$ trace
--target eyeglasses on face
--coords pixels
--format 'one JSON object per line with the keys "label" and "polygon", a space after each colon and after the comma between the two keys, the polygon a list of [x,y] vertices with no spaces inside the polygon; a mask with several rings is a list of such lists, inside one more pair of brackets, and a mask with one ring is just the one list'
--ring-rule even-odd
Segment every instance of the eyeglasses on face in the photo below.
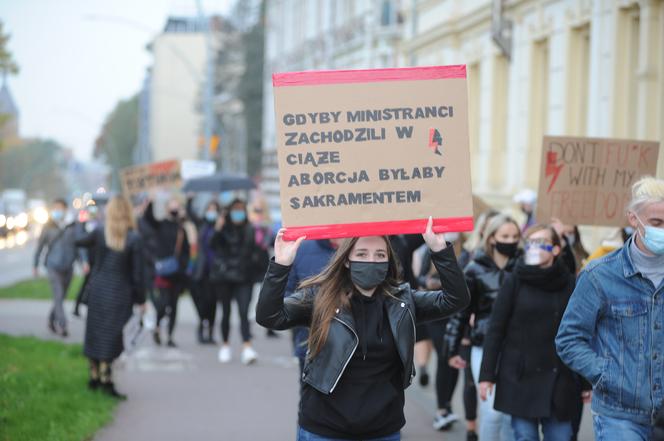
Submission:
{"label": "eyeglasses on face", "polygon": [[552,251],[554,246],[553,245],[550,241],[542,239],[536,239],[532,240],[527,240],[525,243],[525,247],[526,249],[533,248],[538,248],[545,251],[550,252]]}

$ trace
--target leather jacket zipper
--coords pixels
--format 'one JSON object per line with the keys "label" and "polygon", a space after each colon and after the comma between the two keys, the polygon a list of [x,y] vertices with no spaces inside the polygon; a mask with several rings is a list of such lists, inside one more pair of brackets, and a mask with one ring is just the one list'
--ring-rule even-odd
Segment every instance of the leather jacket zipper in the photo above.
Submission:
{"label": "leather jacket zipper", "polygon": [[347,366],[351,360],[359,344],[359,338],[357,334],[353,328],[345,322],[337,317],[333,317],[334,320],[336,320],[344,325],[354,334],[355,338],[355,345],[350,355],[346,361],[342,369],[332,387],[330,391],[330,395],[333,392],[337,385]]}
{"label": "leather jacket zipper", "polygon": [[[413,328],[413,335],[416,339],[416,330],[415,319],[409,307],[406,308],[410,316]],[[414,369],[411,368],[411,375],[409,380],[409,384],[412,384],[412,381],[415,375]]]}
{"label": "leather jacket zipper", "polygon": [[[407,311],[411,319],[411,323],[413,327],[413,336],[416,336],[416,331],[415,320],[413,315],[410,309],[403,303],[401,304],[405,306],[403,306]],[[409,384],[412,384],[412,381],[415,375],[413,367],[411,365],[411,374],[409,380]],[[397,324],[397,329],[398,329],[405,314],[399,319],[399,321]]]}

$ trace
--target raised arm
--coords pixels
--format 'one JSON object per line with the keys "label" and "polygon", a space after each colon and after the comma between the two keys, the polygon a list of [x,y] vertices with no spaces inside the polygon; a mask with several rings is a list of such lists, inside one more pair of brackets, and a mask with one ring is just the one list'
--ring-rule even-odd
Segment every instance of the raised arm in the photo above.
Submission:
{"label": "raised arm", "polygon": [[423,236],[424,240],[431,251],[431,259],[438,272],[443,289],[438,291],[428,291],[414,290],[413,297],[416,308],[416,321],[423,322],[437,320],[449,316],[466,308],[470,300],[470,296],[461,270],[458,264],[452,247],[447,245],[443,234],[435,234],[432,229],[433,223],[431,216]]}
{"label": "raised arm", "polygon": [[187,216],[196,226],[200,226],[203,222],[202,218],[198,216],[193,208],[193,199],[194,199],[192,195],[188,195],[187,197],[186,206],[186,212]]}
{"label": "raised arm", "polygon": [[159,221],[155,218],[154,213],[153,206],[153,202],[151,199],[145,209],[143,216],[145,220],[153,229],[157,229],[159,225]]}
{"label": "raised arm", "polygon": [[284,228],[278,232],[275,242],[275,258],[269,264],[263,283],[256,308],[256,322],[262,326],[272,329],[286,329],[296,326],[307,326],[310,322],[313,303],[312,299],[307,297],[305,291],[298,291],[284,299],[284,295],[288,281],[289,273],[298,248],[305,237],[299,238],[295,241],[288,242],[283,239]]}

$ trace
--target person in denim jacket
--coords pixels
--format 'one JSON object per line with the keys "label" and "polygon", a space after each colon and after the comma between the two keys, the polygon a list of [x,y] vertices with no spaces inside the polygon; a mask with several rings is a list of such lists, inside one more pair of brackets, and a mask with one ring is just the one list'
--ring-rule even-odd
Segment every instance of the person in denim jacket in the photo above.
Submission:
{"label": "person in denim jacket", "polygon": [[646,177],[635,183],[632,189],[632,200],[628,207],[628,219],[635,232],[622,247],[599,259],[590,262],[582,272],[563,317],[556,340],[556,345],[560,358],[571,368],[586,378],[593,386],[592,410],[595,436],[596,440],[650,440],[653,436],[653,426],[664,401],[664,275],[664,180]]}

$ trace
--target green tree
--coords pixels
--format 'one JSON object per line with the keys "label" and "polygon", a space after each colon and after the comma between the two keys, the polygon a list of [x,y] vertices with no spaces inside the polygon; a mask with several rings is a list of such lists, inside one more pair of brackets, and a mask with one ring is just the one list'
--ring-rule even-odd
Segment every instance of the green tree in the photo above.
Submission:
{"label": "green tree", "polygon": [[258,21],[242,35],[245,69],[245,73],[242,77],[239,86],[238,96],[244,105],[244,115],[247,133],[247,159],[248,175],[254,176],[260,173],[262,162],[263,87],[265,4],[263,0],[260,5],[260,13]]}
{"label": "green tree", "polygon": [[13,188],[22,188],[29,194],[50,199],[67,194],[67,185],[61,171],[65,164],[62,153],[63,149],[57,142],[50,140],[41,140],[37,139],[23,144],[11,146],[0,152],[0,189]]}
{"label": "green tree", "polygon": [[2,21],[0,21],[0,72],[4,78],[8,75],[13,75],[19,73],[19,68],[13,57],[12,53],[8,50],[8,43],[11,37],[10,35],[4,32],[4,25]]}
{"label": "green tree", "polygon": [[105,121],[100,134],[95,142],[94,157],[101,158],[112,168],[112,188],[118,191],[120,186],[119,171],[124,168],[133,164],[134,152],[137,144],[138,132],[138,94],[129,99],[120,101],[113,110],[107,117]]}
{"label": "green tree", "polygon": [[[0,74],[2,77],[3,85],[6,80],[7,76],[16,74],[19,72],[19,68],[13,57],[12,53],[9,51],[8,44],[11,37],[10,35],[5,33],[4,28],[4,24],[0,19]],[[11,115],[0,112],[0,129],[10,120]],[[3,148],[3,143],[1,138],[0,141],[0,152]]]}

